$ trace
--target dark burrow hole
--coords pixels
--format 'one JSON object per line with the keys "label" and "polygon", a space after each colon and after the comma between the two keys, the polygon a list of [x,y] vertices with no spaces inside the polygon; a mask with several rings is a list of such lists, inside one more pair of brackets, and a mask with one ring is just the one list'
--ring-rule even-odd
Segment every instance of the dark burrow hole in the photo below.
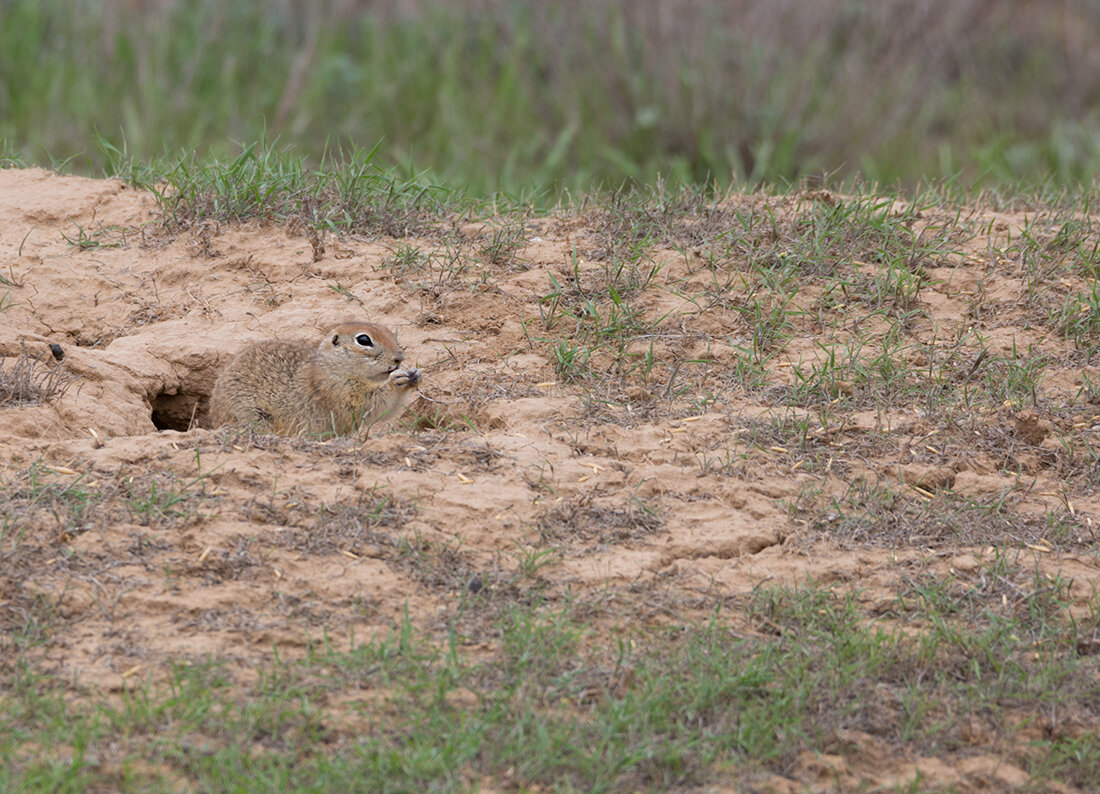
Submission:
{"label": "dark burrow hole", "polygon": [[157,430],[173,430],[184,432],[195,426],[204,426],[208,411],[209,398],[206,394],[183,393],[172,394],[160,393],[152,401],[152,421]]}

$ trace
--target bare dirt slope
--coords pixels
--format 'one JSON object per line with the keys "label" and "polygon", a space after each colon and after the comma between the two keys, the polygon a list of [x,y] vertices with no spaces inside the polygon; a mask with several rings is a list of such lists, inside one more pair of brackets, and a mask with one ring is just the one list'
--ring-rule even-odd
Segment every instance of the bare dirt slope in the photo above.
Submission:
{"label": "bare dirt slope", "polygon": [[[18,513],[24,534],[0,573],[0,614],[45,597],[67,627],[44,650],[43,664],[109,690],[162,671],[169,660],[210,655],[235,661],[243,678],[277,646],[287,654],[326,632],[335,644],[390,628],[407,612],[418,626],[440,627],[462,589],[496,588],[514,598],[518,571],[551,596],[620,604],[617,614],[645,623],[699,619],[768,582],[834,583],[869,605],[890,603],[913,570],[973,572],[1007,546],[1072,579],[1071,597],[1083,612],[1100,580],[1094,533],[1100,507],[1094,474],[1100,407],[1085,399],[1098,374],[1068,336],[1049,333],[1035,318],[1085,286],[1075,275],[1052,278],[1039,299],[1021,263],[1001,255],[1024,218],[986,210],[907,286],[907,315],[899,324],[808,281],[783,314],[789,335],[759,356],[755,375],[744,368],[761,333],[755,275],[717,287],[706,249],[656,244],[626,306],[645,329],[621,346],[574,348],[573,321],[552,318],[562,305],[591,325],[582,297],[600,292],[606,313],[610,228],[585,214],[527,218],[512,249],[493,248],[499,226],[456,218],[420,238],[314,237],[290,226],[199,224],[171,235],[160,228],[151,196],[115,180],[88,180],[31,169],[0,173],[0,296],[0,350],[10,367],[25,350],[50,372],[52,343],[64,352],[59,371],[75,377],[59,399],[10,405],[1,411],[0,467],[9,519]],[[204,427],[207,399],[218,371],[241,346],[258,339],[316,339],[334,322],[357,317],[389,325],[425,377],[420,398],[397,428],[375,428],[366,439],[309,440],[255,437]],[[903,335],[893,354],[914,389],[937,376],[951,393],[987,384],[965,419],[922,400],[878,400],[891,381],[860,380],[858,367],[826,380],[799,406],[791,398],[827,361],[826,337],[848,351],[861,338],[866,361],[877,361],[891,327]],[[972,772],[915,759],[868,759],[868,774],[902,774],[899,764],[962,781]],[[831,196],[733,197],[731,207],[770,203],[778,215]],[[1042,360],[1030,387],[995,393],[1031,360]],[[995,501],[1005,509],[994,522],[979,510],[945,523],[952,510]],[[854,262],[852,282],[879,277],[874,262]],[[816,780],[811,758],[793,779]]]}

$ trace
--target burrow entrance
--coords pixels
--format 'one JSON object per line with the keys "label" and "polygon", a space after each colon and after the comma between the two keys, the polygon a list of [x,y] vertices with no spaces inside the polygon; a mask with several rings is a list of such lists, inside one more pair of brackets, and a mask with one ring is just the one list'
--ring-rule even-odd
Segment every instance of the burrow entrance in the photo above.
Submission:
{"label": "burrow entrance", "polygon": [[151,419],[157,430],[173,430],[184,432],[194,427],[206,427],[209,410],[209,395],[201,393],[180,392],[174,394],[160,393],[151,400],[152,408]]}

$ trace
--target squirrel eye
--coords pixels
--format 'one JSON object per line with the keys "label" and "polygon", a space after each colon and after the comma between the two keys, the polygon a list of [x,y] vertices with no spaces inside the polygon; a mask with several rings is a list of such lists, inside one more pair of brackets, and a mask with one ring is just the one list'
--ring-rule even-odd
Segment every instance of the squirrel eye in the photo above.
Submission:
{"label": "squirrel eye", "polygon": [[367,333],[361,333],[355,336],[355,340],[357,344],[363,347],[373,347],[373,342],[371,338]]}

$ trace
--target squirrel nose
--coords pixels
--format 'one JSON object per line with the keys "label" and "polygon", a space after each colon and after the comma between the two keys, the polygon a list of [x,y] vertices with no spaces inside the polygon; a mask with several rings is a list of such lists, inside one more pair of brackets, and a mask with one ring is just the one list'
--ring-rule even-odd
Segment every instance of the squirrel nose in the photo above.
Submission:
{"label": "squirrel nose", "polygon": [[393,360],[395,364],[400,364],[404,358],[404,354],[401,352],[399,352],[394,355]]}

